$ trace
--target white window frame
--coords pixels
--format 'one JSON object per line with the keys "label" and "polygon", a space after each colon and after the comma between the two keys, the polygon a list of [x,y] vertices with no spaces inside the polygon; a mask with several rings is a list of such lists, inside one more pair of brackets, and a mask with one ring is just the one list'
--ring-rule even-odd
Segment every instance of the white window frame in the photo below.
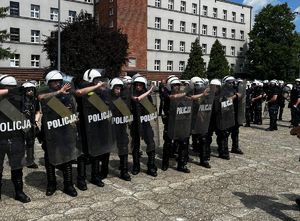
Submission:
{"label": "white window frame", "polygon": [[202,10],[202,14],[203,16],[207,16],[208,14],[208,6],[204,5],[203,4]]}
{"label": "white window frame", "polygon": [[170,10],[174,10],[174,0],[168,0],[168,9]]}
{"label": "white window frame", "polygon": [[227,38],[227,28],[222,28],[222,37]]}
{"label": "white window frame", "polygon": [[155,39],[154,49],[157,50],[161,50],[161,39]]}
{"label": "white window frame", "polygon": [[168,29],[169,31],[173,31],[174,29],[174,20],[170,19],[168,19]]}
{"label": "white window frame", "polygon": [[196,34],[197,34],[197,23],[192,23],[191,26],[191,33]]}
{"label": "white window frame", "polygon": [[236,38],[236,30],[235,29],[231,29],[231,38],[234,39]]}
{"label": "white window frame", "polygon": [[69,9],[69,14],[68,18],[69,22],[73,23],[75,20],[76,15],[76,11],[70,10]]}
{"label": "white window frame", "polygon": [[20,67],[20,54],[14,54],[10,59],[10,67]]}
{"label": "white window frame", "polygon": [[167,62],[167,71],[173,71],[173,61],[169,60]]}
{"label": "white window frame", "polygon": [[161,61],[159,60],[155,60],[154,63],[154,71],[160,71],[160,69]]}
{"label": "white window frame", "polygon": [[33,55],[32,53],[31,58],[31,67],[39,68],[40,66],[40,55]]}
{"label": "white window frame", "polygon": [[192,3],[192,12],[193,14],[197,14],[197,10],[198,6],[196,3]]}
{"label": "white window frame", "polygon": [[226,54],[226,46],[223,45],[222,47],[222,51],[223,49],[225,56]]}
{"label": "white window frame", "polygon": [[114,21],[112,20],[110,20],[109,24],[109,28],[113,28],[114,26]]}
{"label": "white window frame", "polygon": [[186,23],[184,21],[180,21],[180,32],[185,32],[186,30]]}
{"label": "white window frame", "polygon": [[243,30],[240,30],[240,39],[243,40],[245,39],[245,35]]}
{"label": "white window frame", "polygon": [[180,41],[180,43],[179,48],[180,52],[185,52],[185,42],[184,41]]}
{"label": "white window frame", "polygon": [[31,4],[31,12],[30,10],[31,14],[31,18],[35,18],[38,19],[40,18],[40,6],[38,5]]}
{"label": "white window frame", "polygon": [[185,61],[179,61],[179,71],[184,71],[185,69]]}
{"label": "white window frame", "polygon": [[129,58],[128,61],[128,67],[134,68],[135,66],[136,68],[136,58]]}
{"label": "white window frame", "polygon": [[226,20],[227,20],[227,10],[223,10],[223,19]]}
{"label": "white window frame", "polygon": [[115,8],[111,7],[109,9],[109,16],[113,16],[114,14],[114,9]]}
{"label": "white window frame", "polygon": [[217,36],[217,26],[213,26],[212,30],[212,34],[213,36]]}
{"label": "white window frame", "polygon": [[155,28],[157,29],[161,29],[161,18],[159,17],[155,17]]}
{"label": "white window frame", "polygon": [[236,12],[232,12],[232,21],[234,21],[235,23],[236,19]]}
{"label": "white window frame", "polygon": [[241,23],[244,23],[245,21],[245,14],[242,13],[240,14],[241,18]]}
{"label": "white window frame", "polygon": [[202,44],[201,48],[202,46],[202,53],[203,55],[207,54],[207,44]]}
{"label": "white window frame", "polygon": [[235,56],[236,55],[236,51],[234,46],[232,46],[230,52],[231,56]]}
{"label": "white window frame", "polygon": [[213,17],[216,18],[218,17],[218,9],[217,8],[213,8]]}
{"label": "white window frame", "polygon": [[50,8],[50,20],[53,21],[58,21],[58,19],[59,9],[57,8]]}
{"label": "white window frame", "polygon": [[159,7],[160,9],[161,5],[161,0],[155,0],[155,7]]}
{"label": "white window frame", "polygon": [[207,25],[202,25],[202,33],[203,35],[207,35]]}
{"label": "white window frame", "polygon": [[168,40],[167,50],[169,51],[173,51],[174,49],[174,41],[172,40]]}
{"label": "white window frame", "polygon": [[180,11],[182,12],[186,12],[186,1],[181,1],[180,6]]}
{"label": "white window frame", "polygon": [[41,41],[40,36],[40,30],[31,30],[31,43],[40,43],[40,39]]}

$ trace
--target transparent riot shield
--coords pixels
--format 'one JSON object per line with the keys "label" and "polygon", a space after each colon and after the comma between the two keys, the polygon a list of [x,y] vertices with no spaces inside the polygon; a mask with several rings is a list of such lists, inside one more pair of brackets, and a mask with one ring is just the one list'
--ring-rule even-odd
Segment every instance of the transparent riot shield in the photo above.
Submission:
{"label": "transparent riot shield", "polygon": [[225,86],[222,86],[221,88],[219,102],[220,107],[220,111],[217,114],[216,120],[217,122],[217,128],[220,130],[225,130],[230,128],[234,126],[235,124],[234,107],[232,97],[234,94],[233,88]]}
{"label": "transparent riot shield", "polygon": [[78,120],[75,111],[67,107],[75,105],[73,96],[70,95],[66,98],[61,98],[53,97],[48,100],[43,102],[43,125],[45,133],[46,143],[49,160],[50,163],[54,165],[59,165],[76,159],[82,152],[79,145],[77,145],[78,137],[78,132],[76,124],[77,120]]}
{"label": "transparent riot shield", "polygon": [[237,121],[239,125],[243,125],[244,122],[245,124],[246,117],[245,119],[246,109],[246,80],[242,81],[244,82],[239,82],[238,87],[238,92],[240,95],[238,99],[237,114]]}
{"label": "transparent riot shield", "polygon": [[[1,99],[0,102],[0,140],[2,139],[7,140],[7,138],[13,138],[13,142],[10,144],[9,153],[11,155],[10,162],[9,162],[12,170],[19,169],[32,164],[34,160],[26,156],[27,152],[25,150],[24,135],[29,132],[32,126],[30,120],[26,118],[24,114],[20,112],[18,108],[14,105],[7,99]],[[2,148],[0,151],[5,151],[1,154],[5,155],[7,152],[6,148]]]}
{"label": "transparent riot shield", "polygon": [[115,140],[113,139],[112,128],[112,113],[108,106],[104,102],[95,92],[91,94],[83,97],[83,111],[86,134],[88,146],[88,153],[92,156],[98,156],[107,153],[111,152],[115,147]]}
{"label": "transparent riot shield", "polygon": [[113,135],[114,139],[116,142],[117,147],[118,155],[123,155],[128,154],[129,139],[129,135],[128,126],[133,120],[133,116],[128,106],[124,101],[123,99],[119,98],[116,99],[111,101],[110,106],[110,108],[112,112],[113,118],[112,116]]}
{"label": "transparent riot shield", "polygon": [[192,106],[193,102],[192,102],[191,98],[186,97],[182,97],[182,98],[171,100],[170,105],[169,115],[168,128],[168,135],[170,139],[175,140],[181,140],[189,137],[190,135],[191,130],[192,110]]}
{"label": "transparent riot shield", "polygon": [[208,131],[211,115],[215,94],[215,87],[216,86],[212,85],[211,86],[205,89],[207,93],[207,95],[201,97],[193,103],[197,103],[197,107],[198,107],[193,114],[192,128],[191,130],[192,134],[199,134],[203,135],[207,133]]}

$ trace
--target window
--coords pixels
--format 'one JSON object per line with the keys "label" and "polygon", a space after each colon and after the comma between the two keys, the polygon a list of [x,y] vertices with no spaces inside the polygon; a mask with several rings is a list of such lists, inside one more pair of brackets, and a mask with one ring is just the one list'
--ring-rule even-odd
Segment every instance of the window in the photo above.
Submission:
{"label": "window", "polygon": [[10,28],[10,41],[19,42],[20,40],[20,29],[18,28]]}
{"label": "window", "polygon": [[19,16],[19,2],[16,2],[10,1],[10,15],[13,16]]}
{"label": "window", "polygon": [[181,1],[180,7],[180,11],[183,12],[187,11],[186,10],[186,2],[185,1]]}
{"label": "window", "polygon": [[180,52],[185,52],[185,42],[184,41],[180,41],[180,45],[179,48]]}
{"label": "window", "polygon": [[222,28],[222,37],[226,38],[227,36],[227,29],[226,28]]}
{"label": "window", "polygon": [[243,47],[240,47],[240,51],[239,54],[242,55],[243,55]]}
{"label": "window", "polygon": [[242,14],[240,15],[241,19],[241,23],[244,23],[245,22],[245,18],[244,14]]}
{"label": "window", "polygon": [[161,48],[161,39],[155,39],[155,50],[160,50]]}
{"label": "window", "polygon": [[232,21],[236,21],[236,12],[232,12]]}
{"label": "window", "polygon": [[235,47],[232,46],[231,49],[231,56],[235,56]]}
{"label": "window", "polygon": [[34,18],[39,18],[40,16],[40,6],[39,5],[35,5],[31,4],[31,17]]}
{"label": "window", "polygon": [[161,18],[157,17],[155,17],[155,27],[156,29],[160,29],[161,27]]}
{"label": "window", "polygon": [[240,32],[240,36],[241,40],[244,40],[244,31],[241,30]]}
{"label": "window", "polygon": [[91,3],[91,0],[85,0],[85,2],[90,3]]}
{"label": "window", "polygon": [[136,58],[129,58],[128,63],[128,67],[136,67]]}
{"label": "window", "polygon": [[230,66],[233,71],[235,68],[235,64],[231,63]]}
{"label": "window", "polygon": [[161,0],[155,0],[155,7],[161,7]]}
{"label": "window", "polygon": [[109,23],[109,28],[113,28],[114,26],[114,21],[112,19]]}
{"label": "window", "polygon": [[168,40],[168,51],[173,51],[173,40]]}
{"label": "window", "polygon": [[180,23],[180,32],[185,32],[185,23],[186,22],[182,21]]}
{"label": "window", "polygon": [[235,39],[236,32],[235,29],[232,29],[231,31],[231,35],[232,39]]}
{"label": "window", "polygon": [[222,50],[224,51],[224,55],[226,55],[226,46],[222,46]]}
{"label": "window", "polygon": [[207,44],[202,44],[202,54],[207,54]]}
{"label": "window", "polygon": [[109,16],[112,16],[114,13],[114,8],[110,7],[112,8],[109,8]]}
{"label": "window", "polygon": [[193,3],[192,6],[192,12],[193,14],[197,14],[197,4]]}
{"label": "window", "polygon": [[31,30],[31,42],[34,43],[40,43],[40,31],[38,30]]}
{"label": "window", "polygon": [[20,65],[20,54],[15,54],[11,56],[10,59],[10,67],[19,67]]}
{"label": "window", "polygon": [[213,8],[213,17],[216,18],[218,17],[218,9],[217,8]]}
{"label": "window", "polygon": [[69,22],[72,22],[70,23],[74,22],[76,15],[76,11],[73,11],[69,10]]}
{"label": "window", "polygon": [[192,23],[191,28],[191,33],[196,34],[197,30],[197,24],[196,23]]}
{"label": "window", "polygon": [[227,20],[227,10],[223,10],[223,19],[226,20]]}
{"label": "window", "polygon": [[167,64],[167,71],[173,71],[173,61],[169,61],[168,59]]}
{"label": "window", "polygon": [[204,16],[207,16],[208,12],[208,7],[204,5],[203,4],[202,13]]}
{"label": "window", "polygon": [[31,55],[31,67],[39,67],[40,65],[40,55]]}
{"label": "window", "polygon": [[59,12],[57,8],[51,8],[50,11],[50,20],[53,21],[58,21],[58,14]]}
{"label": "window", "polygon": [[174,21],[172,19],[168,19],[168,30],[173,31],[173,27]]}
{"label": "window", "polygon": [[217,36],[217,27],[215,26],[213,26],[212,32],[213,36]]}
{"label": "window", "polygon": [[160,60],[155,60],[154,65],[154,70],[156,71],[160,71],[160,62],[161,64]]}
{"label": "window", "polygon": [[202,28],[202,33],[203,35],[207,35],[207,25],[203,25]]}
{"label": "window", "polygon": [[174,10],[174,0],[168,0],[168,9],[170,10]]}
{"label": "window", "polygon": [[179,61],[179,71],[184,71],[185,67],[185,61]]}

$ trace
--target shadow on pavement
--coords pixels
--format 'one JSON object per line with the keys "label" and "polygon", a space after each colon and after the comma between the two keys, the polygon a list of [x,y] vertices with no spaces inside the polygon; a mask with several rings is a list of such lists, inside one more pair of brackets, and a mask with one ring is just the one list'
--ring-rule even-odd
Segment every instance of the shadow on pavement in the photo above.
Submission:
{"label": "shadow on pavement", "polygon": [[298,211],[299,210],[296,204],[294,205],[288,205],[278,202],[278,198],[268,196],[260,195],[247,195],[246,193],[240,192],[233,192],[233,194],[241,198],[241,201],[247,208],[252,209],[258,208],[273,216],[274,217],[284,221],[298,221],[283,213],[284,210],[294,210]]}
{"label": "shadow on pavement", "polygon": [[14,194],[15,194],[14,188],[11,180],[9,179],[2,179],[2,183],[1,194],[4,195],[8,196],[10,198],[14,198]]}

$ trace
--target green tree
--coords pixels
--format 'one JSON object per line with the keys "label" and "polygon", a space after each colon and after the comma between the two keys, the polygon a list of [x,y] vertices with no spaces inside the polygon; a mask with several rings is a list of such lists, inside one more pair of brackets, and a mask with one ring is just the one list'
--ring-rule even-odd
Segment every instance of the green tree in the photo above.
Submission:
{"label": "green tree", "polygon": [[[127,35],[123,34],[120,30],[116,31],[107,28],[101,27],[98,25],[94,18],[90,18],[88,14],[81,12],[75,19],[73,23],[68,22],[62,25],[61,29],[61,71],[73,76],[81,76],[88,68],[105,68],[110,78],[111,77],[119,76],[122,65],[126,64],[128,52],[127,54],[128,45]],[[57,68],[57,30],[56,34],[46,39],[44,43],[44,51],[47,51],[48,58],[51,62],[51,67],[48,69],[53,69]]]}
{"label": "green tree", "polygon": [[204,62],[202,56],[202,49],[199,43],[199,39],[197,38],[192,44],[191,49],[191,53],[190,51],[188,62],[186,68],[181,77],[183,79],[190,79],[195,76],[202,77],[206,77],[205,73]]}
{"label": "green tree", "polygon": [[228,62],[225,56],[225,54],[222,48],[222,47],[221,43],[217,40],[216,40],[211,49],[210,55],[210,59],[207,70],[207,76],[209,79],[216,78],[220,78],[218,79],[225,77],[225,76],[230,74],[230,70]]}
{"label": "green tree", "polygon": [[299,46],[297,46],[297,36],[295,32],[295,26],[293,22],[295,18],[294,14],[288,6],[287,3],[279,5],[273,6],[269,4],[265,7],[262,10],[255,18],[255,23],[252,30],[249,34],[250,38],[249,49],[247,55],[249,63],[248,66],[248,72],[253,78],[264,79],[277,79],[288,80],[294,78],[297,70],[297,56],[299,53]]}
{"label": "green tree", "polygon": [[[13,54],[10,52],[10,48],[2,48],[1,44],[0,46],[0,60],[10,57]],[[2,43],[9,37],[9,33],[8,35],[7,30],[0,30],[0,43]],[[0,18],[2,18],[6,17],[6,11],[9,9],[5,7],[0,7]]]}

